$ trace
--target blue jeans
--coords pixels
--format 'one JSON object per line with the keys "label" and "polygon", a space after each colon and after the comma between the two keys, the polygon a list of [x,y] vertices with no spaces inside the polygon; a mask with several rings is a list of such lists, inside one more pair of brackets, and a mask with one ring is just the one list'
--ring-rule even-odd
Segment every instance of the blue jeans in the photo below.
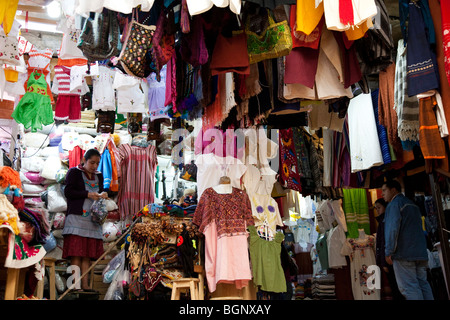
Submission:
{"label": "blue jeans", "polygon": [[434,300],[434,299],[431,287],[427,279],[427,273],[428,261],[415,261],[397,260],[393,259],[393,264],[396,280],[400,291],[406,300]]}

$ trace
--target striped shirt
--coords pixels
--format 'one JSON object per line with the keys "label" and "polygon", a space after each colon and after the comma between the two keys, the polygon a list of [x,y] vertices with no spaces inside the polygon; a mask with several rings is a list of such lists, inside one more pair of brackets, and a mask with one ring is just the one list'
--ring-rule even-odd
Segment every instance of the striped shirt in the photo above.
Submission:
{"label": "striped shirt", "polygon": [[129,145],[131,144],[123,144],[118,147],[120,167],[121,187],[118,196],[118,203],[121,219],[127,223],[131,222],[132,216],[139,211],[145,206],[154,202],[155,198],[155,192],[154,188],[155,182],[155,172],[157,164],[157,159],[156,148],[151,145],[145,148]]}

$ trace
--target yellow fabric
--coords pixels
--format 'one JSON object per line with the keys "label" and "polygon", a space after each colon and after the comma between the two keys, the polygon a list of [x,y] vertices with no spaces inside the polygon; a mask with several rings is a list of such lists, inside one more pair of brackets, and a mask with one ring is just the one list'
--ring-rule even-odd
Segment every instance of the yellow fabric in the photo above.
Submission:
{"label": "yellow fabric", "polygon": [[1,0],[0,3],[0,24],[3,24],[3,29],[6,35],[9,33],[12,27],[14,20],[19,0]]}
{"label": "yellow fabric", "polygon": [[366,23],[362,23],[361,25],[345,30],[345,34],[346,34],[348,40],[357,40],[363,37],[369,28],[373,27],[372,19],[367,19]]}
{"label": "yellow fabric", "polygon": [[297,24],[296,30],[304,33],[308,35],[314,30],[320,21],[324,13],[324,7],[322,1],[316,9],[315,6],[315,0],[297,0],[297,11],[296,26]]}
{"label": "yellow fabric", "polygon": [[6,81],[11,82],[17,82],[18,80],[18,71],[12,70],[10,69],[6,69],[4,70],[5,76]]}

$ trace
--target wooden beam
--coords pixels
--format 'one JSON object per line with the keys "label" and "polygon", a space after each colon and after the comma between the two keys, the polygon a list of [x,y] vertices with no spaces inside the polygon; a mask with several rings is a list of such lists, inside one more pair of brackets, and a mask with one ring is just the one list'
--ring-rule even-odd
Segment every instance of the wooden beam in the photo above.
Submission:
{"label": "wooden beam", "polygon": [[[32,22],[36,22],[41,23],[55,25],[58,23],[58,20],[44,19],[45,18],[30,17],[29,15],[28,20],[28,21]],[[23,15],[16,15],[16,19],[18,20],[25,21],[26,17]]]}
{"label": "wooden beam", "polygon": [[22,11],[27,12],[25,11],[36,13],[43,13],[47,14],[47,10],[43,7],[42,6],[24,5],[18,5],[17,9],[18,11]]}

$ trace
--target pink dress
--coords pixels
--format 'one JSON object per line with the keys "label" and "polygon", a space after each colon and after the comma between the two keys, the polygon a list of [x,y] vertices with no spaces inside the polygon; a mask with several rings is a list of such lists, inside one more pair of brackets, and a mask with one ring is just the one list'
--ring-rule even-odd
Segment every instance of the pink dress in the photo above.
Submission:
{"label": "pink dress", "polygon": [[231,194],[219,194],[212,188],[206,189],[200,199],[193,218],[193,223],[199,226],[199,231],[205,235],[205,269],[208,288],[210,292],[214,292],[218,283],[222,283],[235,284],[237,290],[245,287],[252,278],[248,249],[248,235],[247,226],[255,224],[252,215],[251,204],[247,194],[243,191],[233,187]]}

